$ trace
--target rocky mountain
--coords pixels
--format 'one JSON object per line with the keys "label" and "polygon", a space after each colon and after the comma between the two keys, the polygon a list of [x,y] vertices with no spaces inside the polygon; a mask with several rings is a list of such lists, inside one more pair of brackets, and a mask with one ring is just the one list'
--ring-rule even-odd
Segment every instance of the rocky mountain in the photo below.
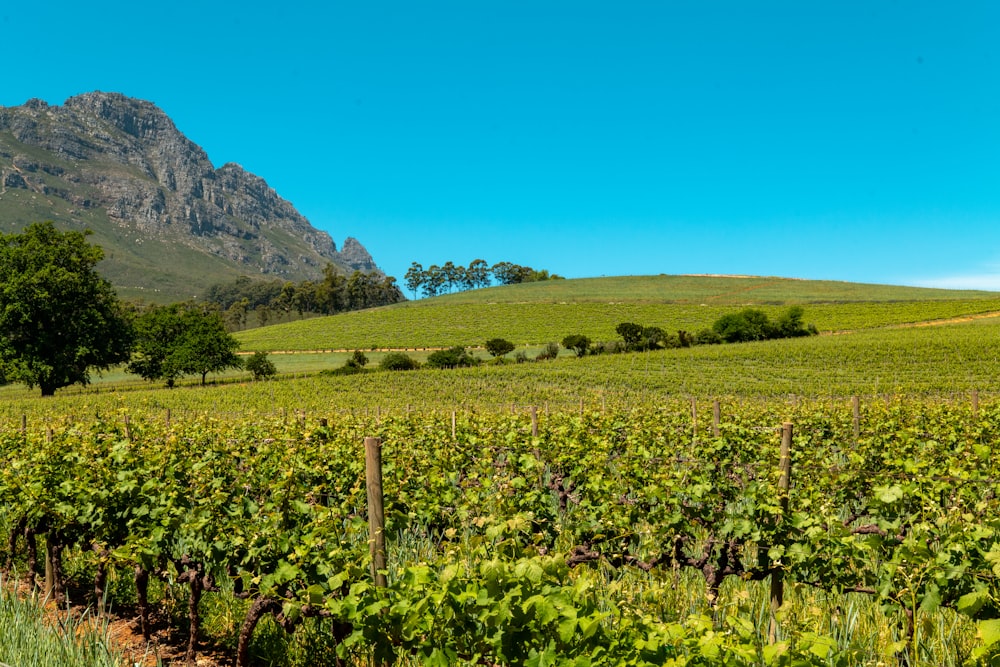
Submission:
{"label": "rocky mountain", "polygon": [[356,239],[347,237],[340,252],[328,234],[318,230],[260,178],[231,162],[215,169],[204,150],[184,136],[165,113],[152,103],[113,93],[92,92],[69,98],[61,107],[35,99],[16,107],[0,107],[0,232],[18,231],[33,221],[52,220],[61,228],[92,229],[91,241],[104,247],[105,259],[99,268],[123,295],[168,302],[201,294],[207,286],[243,275],[297,281],[318,278],[329,262],[347,272],[377,270],[372,257]]}

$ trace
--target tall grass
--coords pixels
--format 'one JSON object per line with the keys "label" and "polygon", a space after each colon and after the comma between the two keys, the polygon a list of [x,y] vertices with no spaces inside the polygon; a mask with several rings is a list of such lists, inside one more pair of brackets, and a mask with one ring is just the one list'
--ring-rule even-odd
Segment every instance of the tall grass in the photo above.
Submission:
{"label": "tall grass", "polygon": [[109,647],[108,626],[87,614],[77,617],[67,611],[48,614],[37,598],[22,598],[11,592],[0,581],[0,664],[19,667],[120,667],[125,663],[123,655]]}

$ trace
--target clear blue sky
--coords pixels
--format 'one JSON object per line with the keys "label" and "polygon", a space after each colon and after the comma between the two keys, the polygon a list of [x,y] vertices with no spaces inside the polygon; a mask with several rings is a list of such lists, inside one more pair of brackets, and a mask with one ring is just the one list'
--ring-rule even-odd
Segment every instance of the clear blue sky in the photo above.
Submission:
{"label": "clear blue sky", "polygon": [[347,235],[359,238],[386,272],[401,279],[410,262],[512,261],[572,277],[664,273],[733,273],[1000,289],[1000,2],[985,1],[746,1],[568,2],[467,0],[459,2],[69,2],[50,0],[44,3],[6,2],[0,8],[4,62],[0,76],[0,105],[13,106],[35,96],[54,104],[91,89],[118,92],[157,103],[217,166],[233,160],[261,177],[340,244]]}

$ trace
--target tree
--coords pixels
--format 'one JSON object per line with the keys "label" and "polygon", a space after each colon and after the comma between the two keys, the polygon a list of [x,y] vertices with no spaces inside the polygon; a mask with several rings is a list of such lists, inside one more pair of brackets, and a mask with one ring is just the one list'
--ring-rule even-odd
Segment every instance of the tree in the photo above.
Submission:
{"label": "tree", "polygon": [[623,322],[618,324],[615,330],[617,334],[621,336],[629,349],[638,349],[642,339],[643,331],[643,326],[637,323]]}
{"label": "tree", "polygon": [[583,357],[587,352],[591,342],[589,338],[583,335],[576,334],[567,336],[562,340],[562,346],[567,349],[571,349],[576,353],[577,357]]}
{"label": "tree", "polygon": [[60,232],[49,222],[31,224],[20,234],[0,235],[0,374],[8,381],[22,382],[31,387],[40,386],[42,396],[52,396],[56,389],[76,383],[89,384],[91,370],[105,370],[128,359],[132,343],[131,324],[110,283],[96,272],[95,267],[104,255],[102,249],[86,242],[86,234],[78,231]]}
{"label": "tree", "polygon": [[465,285],[467,289],[473,289],[487,287],[490,283],[490,272],[489,267],[485,260],[481,259],[474,259],[465,270]]}
{"label": "tree", "polygon": [[417,262],[413,262],[404,277],[406,288],[412,291],[415,299],[417,298],[417,292],[423,284],[425,280],[425,273],[421,264]]}
{"label": "tree", "polygon": [[485,342],[485,348],[490,355],[495,358],[502,357],[515,349],[514,343],[502,338],[493,338]]}
{"label": "tree", "polygon": [[426,270],[422,290],[425,297],[433,297],[439,295],[442,291],[446,281],[444,273],[440,267],[436,265],[432,265]]}
{"label": "tree", "polygon": [[267,352],[261,351],[257,351],[247,360],[244,367],[248,371],[253,375],[254,380],[263,380],[275,376],[277,372],[275,365],[268,357]]}
{"label": "tree", "polygon": [[148,380],[164,380],[168,387],[172,387],[177,378],[190,374],[199,374],[204,386],[208,372],[220,372],[229,368],[240,368],[243,364],[235,353],[240,343],[227,332],[219,315],[194,306],[174,304],[169,306],[151,307],[136,320],[136,347],[133,359],[127,370]]}

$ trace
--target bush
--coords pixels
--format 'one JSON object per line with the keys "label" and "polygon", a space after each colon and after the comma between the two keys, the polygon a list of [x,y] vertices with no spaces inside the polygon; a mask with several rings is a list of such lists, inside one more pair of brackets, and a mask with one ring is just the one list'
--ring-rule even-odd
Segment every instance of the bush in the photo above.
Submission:
{"label": "bush", "polygon": [[252,373],[254,380],[261,380],[270,378],[276,375],[276,368],[272,361],[268,358],[267,352],[261,351],[257,351],[247,360],[244,367],[248,371]]}
{"label": "bush", "polygon": [[729,343],[765,340],[774,337],[774,328],[767,316],[762,310],[748,308],[735,313],[730,313],[718,319],[713,325],[713,329],[723,341]]}
{"label": "bush", "polygon": [[366,355],[361,350],[355,350],[352,355],[352,356],[345,364],[353,367],[362,368],[367,365],[369,361]]}
{"label": "bush", "polygon": [[404,370],[413,370],[418,368],[420,364],[406,354],[399,352],[394,352],[385,355],[379,364],[379,367],[384,370],[390,370],[395,371]]}
{"label": "bush", "polygon": [[593,343],[590,348],[589,353],[592,354],[616,354],[625,352],[628,348],[624,342],[615,340],[616,341],[606,341]]}
{"label": "bush", "polygon": [[702,329],[695,334],[692,340],[695,345],[701,345],[720,344],[722,341],[721,337],[712,329]]}
{"label": "bush", "polygon": [[451,368],[472,366],[477,364],[478,360],[466,351],[464,347],[460,346],[456,346],[446,350],[440,350],[432,353],[428,356],[426,364],[430,367],[435,368]]}
{"label": "bush", "polygon": [[559,353],[559,345],[554,342],[548,342],[536,356],[536,360],[548,360],[557,358]]}
{"label": "bush", "polygon": [[562,341],[562,346],[567,349],[574,351],[577,357],[583,357],[587,352],[591,342],[588,337],[580,334],[575,334],[564,337]]}
{"label": "bush", "polygon": [[523,350],[520,350],[515,353],[514,358],[515,362],[520,364],[529,361],[527,353]]}

